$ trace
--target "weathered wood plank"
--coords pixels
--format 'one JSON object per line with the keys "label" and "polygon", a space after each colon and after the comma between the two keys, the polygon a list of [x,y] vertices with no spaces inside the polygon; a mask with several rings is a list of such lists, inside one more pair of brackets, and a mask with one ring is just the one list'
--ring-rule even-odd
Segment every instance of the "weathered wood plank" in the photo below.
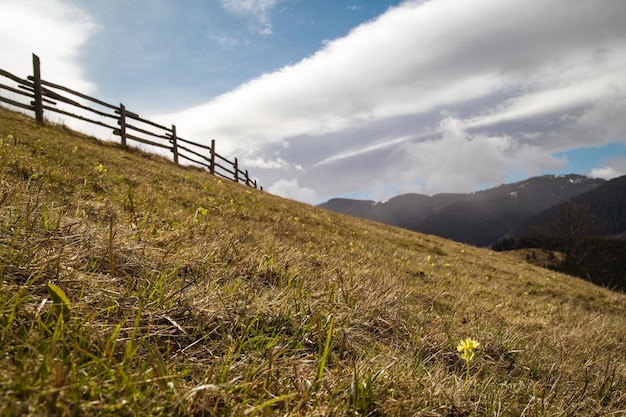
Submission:
{"label": "weathered wood plank", "polygon": [[18,88],[11,87],[0,83],[0,89],[3,89],[24,96],[28,97],[32,97],[32,86],[31,89],[30,94],[26,93],[22,90],[20,88],[24,87],[20,85],[17,86]]}
{"label": "weathered wood plank", "polygon": [[43,106],[44,109],[52,112],[62,114],[71,117],[94,124],[98,125],[112,129],[117,129],[114,126],[82,116],[78,115],[59,109],[55,107],[45,106]]}
{"label": "weathered wood plank", "polygon": [[175,125],[172,125],[172,129],[171,130],[172,132],[171,137],[172,147],[173,159],[176,164],[178,164],[178,146],[176,133],[176,129]]}
{"label": "weathered wood plank", "polygon": [[[194,142],[188,140],[177,136],[177,141],[182,142],[201,148],[209,150],[213,149],[209,146]],[[171,135],[167,134],[166,135],[166,136],[171,137]]]}
{"label": "weathered wood plank", "polygon": [[207,160],[207,162],[210,162],[210,159],[206,157],[206,156],[199,153],[184,146],[180,145],[178,145],[178,148],[185,151],[197,156],[205,160]]}
{"label": "weathered wood plank", "polygon": [[14,81],[17,83],[25,84],[29,84],[33,85],[27,79],[23,79],[16,76],[12,74],[7,71],[0,69],[0,75],[1,75]]}
{"label": "weathered wood plank", "polygon": [[170,139],[168,136],[164,135],[160,135],[154,132],[143,129],[140,128],[130,124],[126,123],[126,129],[129,130],[131,129],[137,132],[152,136],[153,137],[162,139],[167,140],[169,141]]}
{"label": "weathered wood plank", "polygon": [[208,167],[206,164],[189,157],[183,154],[180,154],[179,156],[184,159],[194,163],[201,166],[208,168]]}
{"label": "weathered wood plank", "polygon": [[[170,146],[155,142],[142,138],[126,133],[125,137],[128,139],[134,140],[134,141],[153,146],[165,149],[171,150]],[[113,132],[114,135],[121,136],[121,130],[116,128]],[[127,144],[123,146],[127,147]]]}
{"label": "weathered wood plank", "polygon": [[34,99],[34,104],[36,119],[39,124],[44,124],[43,108],[42,95],[41,74],[40,67],[40,60],[37,55],[33,54],[32,56],[33,60],[33,77]]}
{"label": "weathered wood plank", "polygon": [[32,111],[34,111],[34,106],[26,104],[25,104],[0,96],[0,101],[17,107]]}
{"label": "weathered wood plank", "polygon": [[[118,109],[118,107],[100,100],[81,93],[63,86],[43,80],[41,80],[42,85],[60,90],[74,95],[81,98],[91,101],[104,107],[107,107],[111,109]],[[28,78],[31,79],[30,75]]]}

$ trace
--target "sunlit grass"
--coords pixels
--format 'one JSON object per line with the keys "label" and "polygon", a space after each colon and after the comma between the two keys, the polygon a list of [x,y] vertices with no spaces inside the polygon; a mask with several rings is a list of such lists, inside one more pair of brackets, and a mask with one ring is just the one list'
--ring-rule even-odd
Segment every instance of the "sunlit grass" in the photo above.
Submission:
{"label": "sunlit grass", "polygon": [[[626,296],[495,253],[370,222],[349,218],[283,199],[150,156],[35,124],[31,119],[0,109],[0,407],[5,415],[347,415],[501,416],[617,415],[626,412],[625,356]],[[481,344],[472,359],[463,359],[456,346],[469,335]]]}

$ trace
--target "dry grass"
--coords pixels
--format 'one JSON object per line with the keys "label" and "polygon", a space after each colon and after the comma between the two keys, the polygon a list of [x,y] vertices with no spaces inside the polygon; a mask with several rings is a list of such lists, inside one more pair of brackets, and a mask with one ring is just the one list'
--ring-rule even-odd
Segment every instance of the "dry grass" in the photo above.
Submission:
{"label": "dry grass", "polygon": [[[339,415],[494,416],[566,416],[623,415],[626,411],[626,361],[623,351],[626,340],[626,297],[580,280],[542,269],[508,256],[320,210],[213,177],[196,169],[178,167],[157,157],[147,157],[77,135],[37,125],[28,118],[0,108],[0,277],[0,407],[5,415]],[[481,342],[466,382],[465,363],[455,349],[459,339],[469,336]],[[54,283],[68,299],[66,304],[47,284]]]}

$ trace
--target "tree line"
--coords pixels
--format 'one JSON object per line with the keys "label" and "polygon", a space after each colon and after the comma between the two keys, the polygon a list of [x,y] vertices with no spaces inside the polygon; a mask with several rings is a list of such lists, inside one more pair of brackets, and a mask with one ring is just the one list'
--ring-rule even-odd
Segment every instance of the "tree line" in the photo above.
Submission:
{"label": "tree line", "polygon": [[626,240],[615,237],[617,223],[621,223],[623,213],[608,209],[606,205],[600,204],[602,216],[600,216],[586,204],[575,200],[570,200],[561,203],[545,213],[525,228],[525,232],[520,238],[506,237],[493,244],[492,249],[502,251],[531,248],[546,251],[550,254],[545,267],[585,279],[602,286],[621,291],[626,290]]}

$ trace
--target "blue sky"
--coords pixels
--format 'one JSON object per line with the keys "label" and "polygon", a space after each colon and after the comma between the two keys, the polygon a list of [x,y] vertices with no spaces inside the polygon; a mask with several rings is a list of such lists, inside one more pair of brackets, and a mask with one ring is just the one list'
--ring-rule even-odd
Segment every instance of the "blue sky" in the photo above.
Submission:
{"label": "blue sky", "polygon": [[224,1],[188,0],[183,3],[161,0],[129,2],[114,0],[105,2],[73,1],[99,28],[81,51],[84,61],[85,76],[96,81],[102,91],[113,98],[128,97],[136,100],[136,106],[151,111],[170,109],[175,110],[205,102],[263,74],[297,62],[319,50],[329,40],[345,36],[354,27],[381,14],[395,2],[381,1],[368,1],[358,5],[352,1],[325,0],[311,1]]}
{"label": "blue sky", "polygon": [[204,143],[216,138],[220,153],[239,159],[269,192],[315,204],[340,195],[381,201],[400,193],[466,192],[542,174],[576,173],[607,178],[626,174],[626,29],[626,3],[616,0],[586,0],[572,3],[562,0],[429,0],[425,1],[349,0],[107,0],[0,0],[0,67],[22,77],[31,73],[31,52],[41,56],[44,77],[113,103],[123,102],[130,110],[166,124],[176,123],[179,135]]}

